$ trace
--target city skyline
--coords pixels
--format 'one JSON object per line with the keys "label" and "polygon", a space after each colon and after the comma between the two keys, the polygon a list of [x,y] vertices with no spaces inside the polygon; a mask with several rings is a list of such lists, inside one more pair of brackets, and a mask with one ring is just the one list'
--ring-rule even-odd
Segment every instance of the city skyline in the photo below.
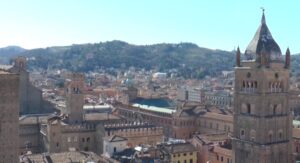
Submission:
{"label": "city skyline", "polygon": [[73,44],[94,43],[116,40],[121,40],[132,44],[145,45],[160,43],[172,43],[189,42],[196,43],[198,46],[212,49],[231,50],[239,46],[243,52],[252,38],[260,22],[261,12],[260,8],[265,7],[266,20],[270,28],[274,38],[278,43],[283,52],[288,46],[292,53],[300,53],[300,48],[296,46],[300,39],[297,34],[300,24],[296,22],[297,10],[297,1],[286,3],[275,3],[269,0],[263,1],[240,2],[236,0],[224,1],[189,1],[189,3],[181,1],[138,1],[134,0],[130,1],[76,1],[22,1],[16,0],[2,2],[0,18],[2,21],[2,29],[0,32],[0,47],[15,45],[23,47],[27,49],[38,48],[42,48],[52,46],[64,46]]}

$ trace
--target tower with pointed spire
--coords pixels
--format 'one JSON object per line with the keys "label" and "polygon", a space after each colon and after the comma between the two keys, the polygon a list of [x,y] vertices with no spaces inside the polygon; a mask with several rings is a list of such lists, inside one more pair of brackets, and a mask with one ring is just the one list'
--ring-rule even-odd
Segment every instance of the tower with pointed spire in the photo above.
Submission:
{"label": "tower with pointed spire", "polygon": [[235,87],[234,110],[233,152],[233,159],[235,163],[292,163],[292,113],[289,108],[288,95],[289,94],[290,52],[288,48],[284,62],[280,48],[273,38],[267,26],[265,15],[263,9],[261,23],[253,38],[247,48],[244,54],[244,58],[241,62],[239,48],[237,51],[235,73]]}

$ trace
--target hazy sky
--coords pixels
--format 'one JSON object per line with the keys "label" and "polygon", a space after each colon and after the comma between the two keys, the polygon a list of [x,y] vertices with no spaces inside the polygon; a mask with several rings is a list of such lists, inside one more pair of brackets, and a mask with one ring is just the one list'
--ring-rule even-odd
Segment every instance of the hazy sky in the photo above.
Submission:
{"label": "hazy sky", "polygon": [[260,24],[261,14],[260,7],[264,6],[266,10],[266,21],[273,35],[283,52],[289,47],[292,53],[300,52],[300,23],[299,19],[300,13],[299,7],[300,1],[286,1],[262,0],[207,0],[203,1],[199,0],[0,0],[0,47],[11,45],[18,45],[28,49],[41,47],[87,43],[94,43],[113,40],[121,40],[135,44],[142,44],[190,42],[196,43],[200,46],[215,49],[231,50],[239,45],[243,52]]}

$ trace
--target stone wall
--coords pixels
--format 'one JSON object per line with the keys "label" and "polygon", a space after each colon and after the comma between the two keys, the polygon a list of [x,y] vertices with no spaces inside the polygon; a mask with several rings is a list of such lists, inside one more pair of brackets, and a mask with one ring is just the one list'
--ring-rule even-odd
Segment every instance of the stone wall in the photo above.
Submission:
{"label": "stone wall", "polygon": [[1,99],[0,106],[0,162],[7,163],[14,163],[19,162],[19,119],[19,109],[20,105],[19,96],[19,77],[17,74],[13,74],[6,72],[0,70],[0,101]]}

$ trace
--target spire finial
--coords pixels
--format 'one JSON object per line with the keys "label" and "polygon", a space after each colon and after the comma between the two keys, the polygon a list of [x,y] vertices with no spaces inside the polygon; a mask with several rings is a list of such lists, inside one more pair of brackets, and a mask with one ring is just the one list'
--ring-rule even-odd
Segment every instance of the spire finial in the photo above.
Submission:
{"label": "spire finial", "polygon": [[286,53],[290,55],[290,50],[288,46],[287,49]]}
{"label": "spire finial", "polygon": [[285,68],[290,68],[290,53],[289,46],[286,51],[286,57],[285,64]]}
{"label": "spire finial", "polygon": [[263,7],[261,7],[262,12],[262,16],[261,23],[264,24],[266,23],[265,16],[264,11],[265,13],[265,8]]}
{"label": "spire finial", "polygon": [[239,67],[241,66],[240,57],[240,49],[238,45],[236,53],[236,66]]}

